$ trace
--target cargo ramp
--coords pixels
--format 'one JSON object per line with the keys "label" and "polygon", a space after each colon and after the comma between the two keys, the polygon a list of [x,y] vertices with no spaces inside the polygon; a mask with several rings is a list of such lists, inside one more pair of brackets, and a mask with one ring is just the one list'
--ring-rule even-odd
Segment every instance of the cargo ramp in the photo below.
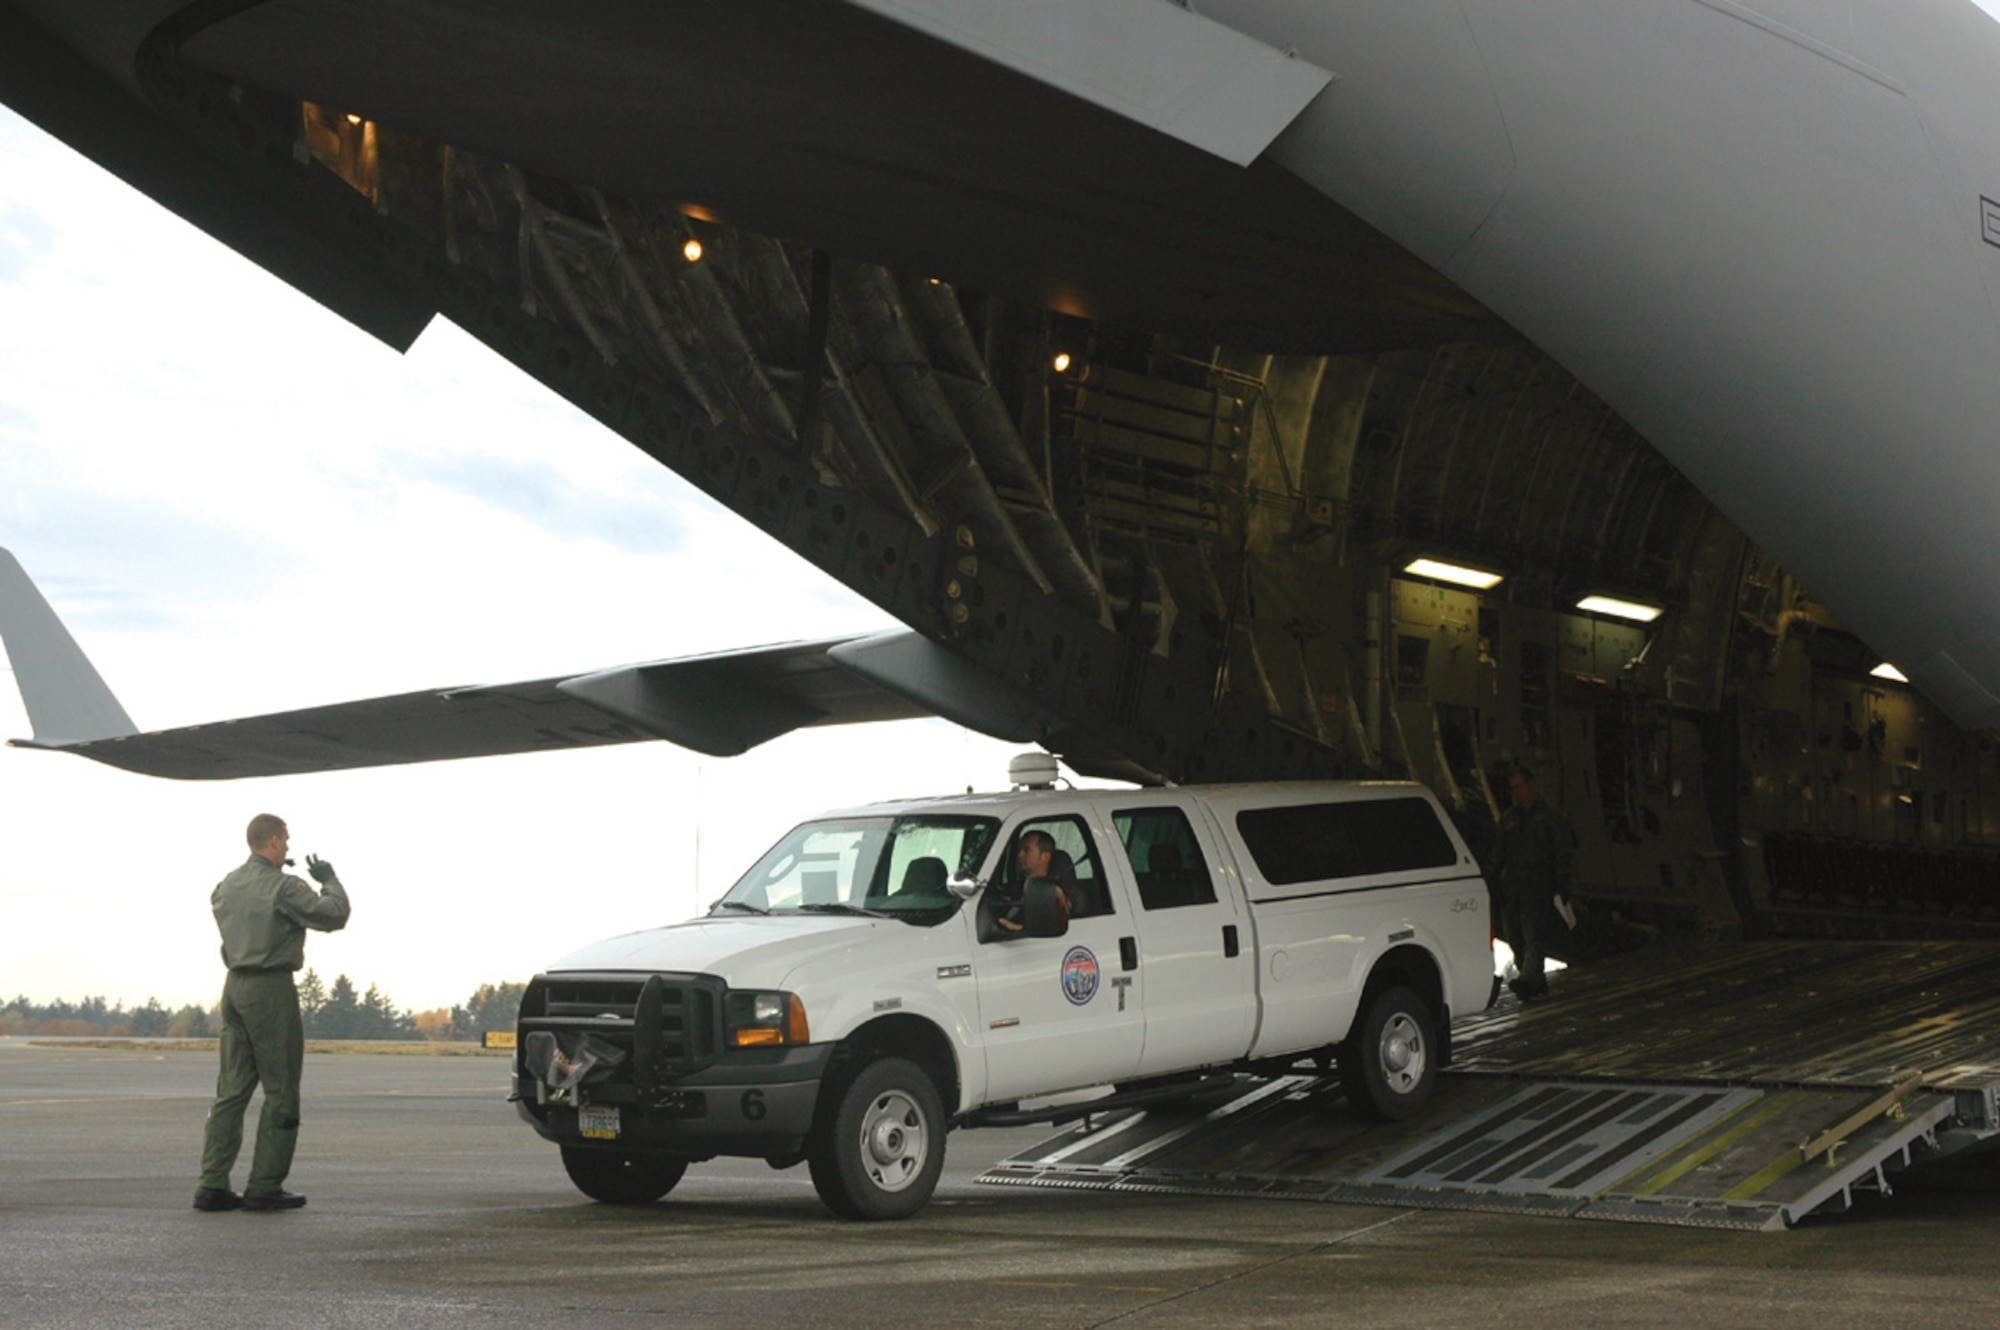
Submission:
{"label": "cargo ramp", "polygon": [[1511,997],[1454,1027],[1455,1065],[1425,1110],[1407,1123],[1371,1123],[1347,1104],[1336,1077],[1303,1063],[1292,1076],[1240,1077],[1177,1108],[1097,1114],[986,1171],[982,1183],[1129,1192],[1219,1194],[1768,1230],[1849,1208],[1859,1194],[1889,1195],[1896,1174],[1983,1145],[2000,1132],[2000,951],[1989,943],[1757,943],[1644,952],[1557,974],[1552,999],[1524,1006]]}

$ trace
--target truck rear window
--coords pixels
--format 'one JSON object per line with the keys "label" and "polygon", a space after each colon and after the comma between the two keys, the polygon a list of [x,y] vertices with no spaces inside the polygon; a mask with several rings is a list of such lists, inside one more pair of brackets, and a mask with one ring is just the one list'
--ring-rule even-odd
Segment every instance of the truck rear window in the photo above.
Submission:
{"label": "truck rear window", "polygon": [[1428,801],[1419,797],[1297,805],[1241,811],[1235,819],[1239,833],[1264,879],[1274,886],[1454,866],[1458,851]]}

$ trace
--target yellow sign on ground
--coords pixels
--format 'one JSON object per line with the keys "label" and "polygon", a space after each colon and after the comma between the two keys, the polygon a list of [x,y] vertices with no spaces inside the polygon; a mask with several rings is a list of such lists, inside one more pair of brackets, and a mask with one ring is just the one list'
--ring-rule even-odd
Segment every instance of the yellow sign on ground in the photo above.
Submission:
{"label": "yellow sign on ground", "polygon": [[511,1031],[488,1031],[483,1034],[483,1047],[490,1049],[512,1049],[516,1047],[516,1032]]}

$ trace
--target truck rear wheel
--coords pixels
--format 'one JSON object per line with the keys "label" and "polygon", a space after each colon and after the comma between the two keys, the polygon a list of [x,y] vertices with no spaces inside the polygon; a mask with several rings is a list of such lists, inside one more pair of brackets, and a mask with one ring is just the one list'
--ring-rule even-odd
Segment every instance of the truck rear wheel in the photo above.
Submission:
{"label": "truck rear wheel", "polygon": [[1414,1115],[1429,1099],[1436,1084],[1438,1043],[1433,1015],[1428,1005],[1410,988],[1398,985],[1383,989],[1371,999],[1339,1052],[1340,1080],[1349,1102],[1379,1120],[1399,1121]]}
{"label": "truck rear wheel", "polygon": [[941,1100],[929,1076],[914,1063],[901,1058],[881,1058],[861,1066],[827,1103],[827,1114],[807,1157],[815,1189],[831,1210],[845,1218],[872,1220],[905,1218],[922,1208],[934,1190],[943,1167],[946,1123]]}
{"label": "truck rear wheel", "polygon": [[601,1203],[621,1205],[644,1205],[653,1203],[670,1192],[686,1172],[687,1160],[672,1156],[566,1147],[561,1148],[562,1162],[572,1182],[585,1195]]}

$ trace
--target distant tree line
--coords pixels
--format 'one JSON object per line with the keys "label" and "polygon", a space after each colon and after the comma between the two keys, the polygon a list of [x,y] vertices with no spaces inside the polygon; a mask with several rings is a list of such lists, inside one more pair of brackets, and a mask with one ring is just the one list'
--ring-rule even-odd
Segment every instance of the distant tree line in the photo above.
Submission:
{"label": "distant tree line", "polygon": [[[315,1039],[371,1040],[420,1039],[440,1041],[479,1039],[485,1032],[513,1030],[526,985],[518,983],[482,984],[463,1004],[421,1012],[402,1010],[373,983],[362,993],[346,975],[338,975],[329,986],[310,968],[297,981],[306,1036]],[[113,1005],[102,997],[86,997],[79,1002],[36,1003],[21,995],[0,1008],[0,1035],[18,1036],[129,1037],[213,1037],[220,1031],[219,1007],[191,1004],[172,1010],[150,996],[142,1006]]]}
{"label": "distant tree line", "polygon": [[108,1003],[103,997],[87,997],[76,1003],[61,1000],[39,1005],[21,995],[0,1008],[0,1035],[188,1037],[208,1037],[216,1032],[215,1010],[192,1004],[176,1009],[166,1008],[154,997],[141,1006],[129,1009]]}

